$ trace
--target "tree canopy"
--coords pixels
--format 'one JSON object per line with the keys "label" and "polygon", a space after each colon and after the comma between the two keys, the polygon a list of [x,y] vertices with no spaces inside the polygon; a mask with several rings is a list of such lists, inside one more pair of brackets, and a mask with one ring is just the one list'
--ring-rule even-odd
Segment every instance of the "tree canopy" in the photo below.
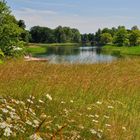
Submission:
{"label": "tree canopy", "polygon": [[58,26],[57,28],[53,29],[51,29],[47,27],[46,27],[35,26],[31,28],[30,32],[31,36],[31,40],[30,41],[34,43],[64,43],[69,42],[80,43],[81,41],[81,35],[79,31],[79,30],[68,27],[66,27]]}
{"label": "tree canopy", "polygon": [[130,29],[126,29],[125,26],[118,26],[118,28],[112,27],[111,29],[107,28],[101,29],[103,30],[99,29],[98,28],[97,32],[90,34],[85,34],[81,35],[82,37],[82,42],[83,44],[87,43],[91,43],[93,45],[103,45],[110,44],[118,46],[133,46],[140,45],[140,31],[138,27],[137,26],[133,26],[131,29],[130,31]]}
{"label": "tree canopy", "polygon": [[3,0],[4,1],[0,1],[0,49],[7,55],[12,55],[13,47],[15,50],[15,46],[20,47],[21,47],[22,41],[21,43],[21,39],[20,36],[22,32],[23,34],[24,29],[21,28],[18,24],[18,22],[14,16],[12,15],[10,10],[5,1]]}

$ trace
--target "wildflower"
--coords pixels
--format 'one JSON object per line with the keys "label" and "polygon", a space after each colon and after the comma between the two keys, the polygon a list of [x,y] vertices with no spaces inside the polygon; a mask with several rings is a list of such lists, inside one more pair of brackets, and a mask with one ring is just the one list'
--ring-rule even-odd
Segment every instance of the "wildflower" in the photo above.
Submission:
{"label": "wildflower", "polygon": [[75,101],[71,100],[69,101],[72,103]]}
{"label": "wildflower", "polygon": [[35,99],[35,97],[31,95],[30,96],[29,95],[30,99]]}
{"label": "wildflower", "polygon": [[35,120],[33,120],[34,125],[35,123],[34,127],[40,126],[39,125],[39,121]]}
{"label": "wildflower", "polygon": [[108,109],[114,109],[114,107],[112,106],[108,106]]}
{"label": "wildflower", "polygon": [[10,124],[12,119],[9,117],[8,116],[6,121],[9,125]]}
{"label": "wildflower", "polygon": [[12,102],[16,104],[19,104],[20,102],[20,101],[12,99]]}
{"label": "wildflower", "polygon": [[29,107],[29,111],[34,115],[36,115],[34,111],[30,108]]}
{"label": "wildflower", "polygon": [[105,124],[105,126],[110,127],[112,126],[109,124]]}
{"label": "wildflower", "polygon": [[42,113],[40,116],[41,119],[44,119],[48,116],[46,114]]}
{"label": "wildflower", "polygon": [[44,101],[40,100],[39,101],[40,103],[44,103]]}
{"label": "wildflower", "polygon": [[100,105],[103,103],[99,101],[95,102]]}
{"label": "wildflower", "polygon": [[31,140],[43,140],[40,136],[40,135],[36,133],[34,134],[29,137],[30,139]]}
{"label": "wildflower", "polygon": [[65,108],[63,111],[67,114],[70,112]]}
{"label": "wildflower", "polygon": [[2,122],[1,124],[0,122],[0,128],[4,129],[4,128],[8,127],[12,127],[12,125],[11,125],[6,122]]}
{"label": "wildflower", "polygon": [[98,138],[100,138],[101,140],[102,136],[100,133],[99,133],[97,133]]}
{"label": "wildflower", "polygon": [[63,101],[61,101],[61,104],[65,104],[65,102]]}
{"label": "wildflower", "polygon": [[51,101],[52,101],[52,97],[48,94],[45,96]]}
{"label": "wildflower", "polygon": [[58,124],[55,124],[56,128],[57,126],[59,130],[60,129],[63,127]]}
{"label": "wildflower", "polygon": [[98,118],[99,118],[99,115],[95,114],[95,117]]}
{"label": "wildflower", "polygon": [[1,102],[6,104],[7,103],[6,99],[1,98],[0,100]]}
{"label": "wildflower", "polygon": [[104,133],[103,132],[103,130],[99,129],[98,128],[98,132]]}
{"label": "wildflower", "polygon": [[21,103],[24,107],[25,103],[22,101],[20,101],[20,105]]}
{"label": "wildflower", "polygon": [[3,113],[8,113],[9,111],[7,109],[3,108],[1,109]]}
{"label": "wildflower", "polygon": [[15,109],[9,106],[7,106],[7,108],[14,112],[15,112]]}
{"label": "wildflower", "polygon": [[17,104],[21,103],[17,100],[14,102]]}
{"label": "wildflower", "polygon": [[78,113],[79,116],[82,116],[82,113]]}
{"label": "wildflower", "polygon": [[9,113],[11,118],[17,120],[21,119],[20,118],[16,113],[12,112]]}
{"label": "wildflower", "polygon": [[77,126],[81,129],[84,129],[84,126],[82,125]]}
{"label": "wildflower", "polygon": [[97,134],[97,131],[93,130],[95,129],[90,129],[90,132],[93,134]]}
{"label": "wildflower", "polygon": [[25,123],[29,125],[32,125],[32,122],[28,120],[25,122]]}
{"label": "wildflower", "polygon": [[89,118],[94,118],[94,115],[88,115]]}
{"label": "wildflower", "polygon": [[105,115],[104,114],[104,118],[109,119],[109,116]]}
{"label": "wildflower", "polygon": [[91,120],[96,123],[98,123],[98,120],[93,120],[95,119]]}
{"label": "wildflower", "polygon": [[88,106],[87,110],[91,110],[93,108],[89,107]]}
{"label": "wildflower", "polygon": [[123,130],[126,131],[126,127],[122,127]]}
{"label": "wildflower", "polygon": [[8,127],[6,127],[4,131],[4,136],[9,137],[12,133],[11,129]]}
{"label": "wildflower", "polygon": [[70,120],[68,120],[68,122],[73,123],[76,121],[72,119]]}
{"label": "wildflower", "polygon": [[33,101],[31,99],[27,99],[28,102],[32,104],[33,104]]}

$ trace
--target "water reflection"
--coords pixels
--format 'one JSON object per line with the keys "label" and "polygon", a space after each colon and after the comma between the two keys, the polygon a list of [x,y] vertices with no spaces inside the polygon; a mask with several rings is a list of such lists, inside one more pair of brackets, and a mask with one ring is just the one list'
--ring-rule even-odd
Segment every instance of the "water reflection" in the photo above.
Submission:
{"label": "water reflection", "polygon": [[117,57],[110,55],[108,55],[102,54],[101,48],[99,47],[72,47],[69,46],[65,47],[48,47],[47,50],[48,51],[44,54],[40,54],[35,56],[41,58],[45,58],[49,59],[49,63],[57,63],[55,64],[64,63],[71,63],[71,64],[75,63],[88,64],[104,62],[110,62],[116,59],[117,59]]}

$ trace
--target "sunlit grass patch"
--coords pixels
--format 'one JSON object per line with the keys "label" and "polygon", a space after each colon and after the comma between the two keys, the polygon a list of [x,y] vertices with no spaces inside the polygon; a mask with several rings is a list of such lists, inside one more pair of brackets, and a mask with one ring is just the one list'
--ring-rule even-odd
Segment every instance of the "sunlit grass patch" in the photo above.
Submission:
{"label": "sunlit grass patch", "polygon": [[140,59],[133,59],[131,60],[126,60],[110,63],[87,65],[80,65],[76,64],[72,65],[59,65],[43,63],[29,62],[25,62],[21,60],[17,61],[8,61],[2,65],[0,65],[0,92],[1,96],[0,103],[0,136],[2,140],[13,139],[11,140],[28,139],[57,139],[72,140],[78,139],[80,140],[89,139],[118,140],[140,140],[140,135],[139,133],[140,129],[139,125],[140,121],[139,117],[140,113],[139,108],[140,104],[139,102],[140,98],[139,94],[140,90],[139,81],[140,83]]}

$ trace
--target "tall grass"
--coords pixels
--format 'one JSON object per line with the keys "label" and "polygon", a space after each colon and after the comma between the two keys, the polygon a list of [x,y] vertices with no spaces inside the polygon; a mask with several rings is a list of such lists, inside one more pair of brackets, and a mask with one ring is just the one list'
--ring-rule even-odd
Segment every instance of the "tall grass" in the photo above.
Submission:
{"label": "tall grass", "polygon": [[[0,92],[1,96],[0,103],[0,138],[5,140],[10,139],[14,140],[27,139],[56,139],[77,140],[75,139],[84,140],[96,140],[100,139],[105,140],[140,140],[140,95],[140,59],[134,59],[132,60],[126,60],[109,63],[89,65],[80,65],[76,64],[72,65],[56,65],[44,63],[32,62],[25,62],[22,60],[14,61],[10,61],[0,66]],[[6,128],[2,128],[3,122],[10,124],[22,126],[24,132],[20,131],[20,127],[16,130],[11,126],[11,132],[9,137],[5,134]],[[6,107],[8,106],[12,107],[19,118],[18,120],[9,119],[10,109]],[[9,110],[6,113],[4,109]],[[15,103],[19,101],[19,104]]]}

